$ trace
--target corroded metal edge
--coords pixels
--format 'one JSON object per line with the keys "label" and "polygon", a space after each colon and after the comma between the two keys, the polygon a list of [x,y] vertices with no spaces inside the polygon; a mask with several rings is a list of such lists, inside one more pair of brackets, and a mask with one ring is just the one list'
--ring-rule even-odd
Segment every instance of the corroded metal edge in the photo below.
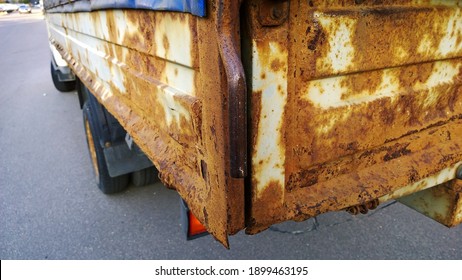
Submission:
{"label": "corroded metal edge", "polygon": [[[330,174],[332,169],[340,172],[337,176],[320,181],[308,187],[295,188],[284,193],[284,200],[277,204],[271,199],[278,188],[267,188],[261,197],[254,201],[255,206],[253,214],[255,223],[248,226],[246,230],[247,234],[255,234],[268,228],[271,224],[288,220],[295,220],[300,221],[326,212],[343,210],[354,205],[363,205],[377,199],[383,202],[455,179],[455,170],[462,162],[462,151],[459,144],[459,140],[462,136],[462,120],[458,119],[439,127],[417,133],[400,139],[401,143],[411,143],[417,147],[428,147],[408,154],[401,154],[395,159],[370,165],[371,160],[385,157],[391,153],[399,152],[399,142],[391,142],[367,155],[360,153],[353,156],[345,157],[330,165],[319,166],[317,170],[323,174]],[[268,199],[273,202],[273,207],[269,213],[264,207],[268,203]],[[452,131],[453,138],[447,140],[445,136],[447,131]],[[415,166],[421,164],[429,163],[418,171]],[[412,152],[412,146],[408,146]],[[434,144],[444,142],[444,144]],[[337,169],[341,167],[347,169]]]}

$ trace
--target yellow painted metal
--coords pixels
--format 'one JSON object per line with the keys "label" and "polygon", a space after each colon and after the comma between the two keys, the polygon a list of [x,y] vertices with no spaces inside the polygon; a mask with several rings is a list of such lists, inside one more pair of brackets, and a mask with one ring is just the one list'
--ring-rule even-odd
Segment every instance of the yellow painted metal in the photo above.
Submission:
{"label": "yellow painted metal", "polygon": [[449,227],[458,226],[462,221],[462,181],[456,179],[434,187],[398,199],[399,202]]}

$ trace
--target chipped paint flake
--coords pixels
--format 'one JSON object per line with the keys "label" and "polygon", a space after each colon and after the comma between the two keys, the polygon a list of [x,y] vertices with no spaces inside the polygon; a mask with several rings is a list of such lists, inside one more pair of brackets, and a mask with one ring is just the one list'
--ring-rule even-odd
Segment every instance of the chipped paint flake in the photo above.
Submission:
{"label": "chipped paint flake", "polygon": [[427,90],[445,84],[450,84],[454,83],[455,78],[459,75],[461,70],[462,64],[457,62],[457,64],[446,61],[439,61],[434,63],[433,69],[431,74],[426,81],[422,82],[418,82],[413,86],[414,90]]}
{"label": "chipped paint flake", "polygon": [[[312,81],[308,84],[308,88],[305,95],[302,96],[311,102],[316,106],[325,109],[341,107],[359,104],[368,103],[381,98],[394,96],[400,92],[400,86],[393,70],[384,70],[382,74],[382,79],[381,83],[376,90],[372,92],[368,89],[352,94],[348,93],[352,90],[346,85],[348,77],[346,76],[341,76],[335,77]],[[344,96],[350,96],[345,99]]]}
{"label": "chipped paint flake", "polygon": [[341,18],[325,16],[321,13],[315,13],[315,18],[319,18],[319,21],[322,26],[328,33],[330,37],[329,40],[329,50],[326,56],[317,60],[317,67],[321,69],[331,68],[334,72],[346,71],[352,64],[355,56],[355,49],[352,43],[352,31],[355,30],[356,20],[348,18]]}
{"label": "chipped paint flake", "polygon": [[397,58],[402,61],[406,59],[409,55],[408,51],[404,48],[401,46],[397,46],[394,53]]}
{"label": "chipped paint flake", "polygon": [[445,34],[441,40],[438,49],[441,55],[445,56],[460,50],[462,49],[462,16],[460,10],[456,10],[454,14],[449,18],[448,22],[443,34]]}
{"label": "chipped paint flake", "polygon": [[175,96],[179,95],[173,88],[162,86],[158,87],[160,94],[157,95],[157,99],[159,103],[163,109],[165,114],[165,119],[168,126],[172,126],[173,122],[181,128],[181,119],[183,118],[190,122],[191,118],[189,111],[180,104],[175,101]]}
{"label": "chipped paint flake", "polygon": [[156,23],[155,44],[156,42],[156,55],[165,59],[187,66],[192,66],[191,49],[192,51],[191,42],[192,42],[191,37],[190,29],[187,21],[183,18],[179,16],[174,17],[170,15],[163,16],[165,17],[160,17]]}

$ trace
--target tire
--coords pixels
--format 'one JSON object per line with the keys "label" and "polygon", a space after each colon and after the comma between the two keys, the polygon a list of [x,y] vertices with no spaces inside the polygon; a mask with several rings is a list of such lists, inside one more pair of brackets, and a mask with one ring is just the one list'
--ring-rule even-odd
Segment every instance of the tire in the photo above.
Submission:
{"label": "tire", "polygon": [[56,70],[54,70],[53,63],[53,62],[50,63],[51,69],[51,74],[53,82],[54,85],[57,90],[63,92],[67,92],[72,91],[76,89],[76,81],[60,81]]}
{"label": "tire", "polygon": [[140,187],[148,185],[155,183],[158,179],[158,172],[156,168],[154,167],[150,167],[148,168],[133,172],[131,176],[132,183],[137,187]]}
{"label": "tire", "polygon": [[94,121],[88,102],[85,102],[83,109],[83,118],[86,137],[89,152],[95,174],[96,179],[98,187],[103,193],[107,194],[111,194],[120,192],[126,189],[128,185],[130,176],[127,174],[114,177],[110,177],[104,155],[103,149],[99,143],[99,136],[96,132]]}

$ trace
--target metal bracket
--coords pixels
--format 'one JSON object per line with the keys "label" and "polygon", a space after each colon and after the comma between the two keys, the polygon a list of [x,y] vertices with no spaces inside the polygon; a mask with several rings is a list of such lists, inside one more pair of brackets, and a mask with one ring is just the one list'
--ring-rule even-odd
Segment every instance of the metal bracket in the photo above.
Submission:
{"label": "metal bracket", "polygon": [[285,0],[260,0],[259,5],[258,19],[259,23],[263,26],[278,26],[283,24],[288,19],[289,15],[289,1]]}
{"label": "metal bracket", "polygon": [[125,141],[129,149],[132,150],[133,144],[133,140],[131,136],[127,133],[126,132]]}

